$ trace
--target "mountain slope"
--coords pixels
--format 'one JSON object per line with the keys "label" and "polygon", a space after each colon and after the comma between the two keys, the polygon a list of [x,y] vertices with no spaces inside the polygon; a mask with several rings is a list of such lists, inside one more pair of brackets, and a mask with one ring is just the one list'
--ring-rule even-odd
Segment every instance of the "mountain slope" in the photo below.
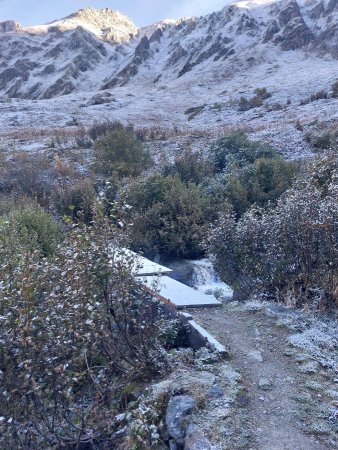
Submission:
{"label": "mountain slope", "polygon": [[[127,17],[120,13],[109,9],[97,10],[89,8],[79,11],[66,18],[46,25],[24,28],[12,21],[0,22],[0,62],[2,69],[0,73],[0,91],[9,97],[28,98],[49,98],[70,93],[75,90],[94,89],[101,72],[109,71],[109,67],[119,64],[119,60],[124,57],[125,51],[119,48],[116,44],[127,43],[137,34],[137,29]],[[103,81],[105,73],[101,76]]]}
{"label": "mountain slope", "polygon": [[85,124],[108,119],[129,122],[141,127],[155,127],[195,129],[217,129],[242,127],[277,146],[287,148],[290,153],[307,148],[304,133],[294,125],[300,122],[304,125],[338,120],[337,99],[332,96],[332,87],[337,79],[338,39],[338,0],[255,0],[230,4],[221,11],[202,17],[160,22],[137,30],[127,17],[108,9],[101,10],[85,9],[47,25],[25,28],[12,21],[0,22],[0,124],[2,128],[63,126],[71,122]]}
{"label": "mountain slope", "polygon": [[143,72],[150,72],[156,76],[150,81],[156,84],[160,80],[172,81],[193,71],[196,79],[202,78],[199,73],[207,67],[208,78],[215,78],[215,71],[227,71],[230,65],[250,68],[254,65],[261,64],[272,52],[301,50],[318,55],[329,55],[338,59],[338,48],[336,44],[338,37],[338,0],[317,1],[311,0],[301,5],[294,0],[277,1],[242,1],[225,7],[222,11],[198,19],[194,18],[175,22],[161,22],[152,27],[138,30],[126,16],[108,9],[96,10],[89,8],[77,12],[66,18],[47,25],[24,28],[12,22],[0,23],[1,36],[0,41],[0,92],[10,97],[27,98],[48,98],[79,91],[107,89],[125,85],[132,80],[144,81]]}

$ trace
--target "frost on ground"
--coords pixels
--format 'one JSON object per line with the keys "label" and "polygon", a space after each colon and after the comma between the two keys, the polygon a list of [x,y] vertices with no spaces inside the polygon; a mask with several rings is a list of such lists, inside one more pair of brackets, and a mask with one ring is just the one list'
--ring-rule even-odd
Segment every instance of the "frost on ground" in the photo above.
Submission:
{"label": "frost on ground", "polygon": [[312,322],[305,331],[291,336],[289,340],[291,344],[295,347],[305,351],[314,360],[321,364],[322,367],[327,367],[333,369],[338,377],[338,327],[336,321],[334,322],[326,323],[320,320],[314,318]]}
{"label": "frost on ground", "polygon": [[276,318],[276,324],[280,326],[285,326],[294,332],[287,338],[290,345],[306,353],[310,358],[319,363],[322,367],[334,370],[338,374],[338,326],[336,318],[330,316],[324,313],[323,314],[303,311],[299,311],[276,304],[272,304],[267,302],[250,301],[243,305],[243,309],[249,311],[264,311],[266,314]]}
{"label": "frost on ground", "polygon": [[263,450],[279,449],[326,450],[337,448],[338,416],[338,388],[337,367],[338,359],[337,336],[337,327],[333,319],[326,316],[319,316],[306,312],[296,312],[280,305],[255,302],[242,303],[234,302],[226,302],[222,310],[217,312],[207,309],[193,311],[193,318],[202,325],[224,345],[228,345],[230,349],[230,364],[242,377],[233,412],[228,438],[228,449],[248,448]]}

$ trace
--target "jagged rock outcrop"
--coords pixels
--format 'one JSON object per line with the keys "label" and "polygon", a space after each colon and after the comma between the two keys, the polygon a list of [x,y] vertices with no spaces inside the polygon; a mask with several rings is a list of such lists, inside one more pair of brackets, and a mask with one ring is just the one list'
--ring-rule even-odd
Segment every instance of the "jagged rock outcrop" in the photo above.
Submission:
{"label": "jagged rock outcrop", "polygon": [[134,61],[136,64],[140,64],[148,59],[150,55],[150,42],[147,36],[144,36],[136,48]]}
{"label": "jagged rock outcrop", "polygon": [[0,33],[5,33],[15,31],[19,29],[20,27],[20,25],[14,21],[12,20],[8,20],[6,21],[0,22]]}
{"label": "jagged rock outcrop", "polygon": [[281,30],[279,34],[274,38],[274,42],[279,44],[283,50],[295,50],[309,44],[314,39],[314,35],[310,29],[306,24],[301,13],[298,3],[294,0],[289,0],[281,10],[279,14],[278,19]]}

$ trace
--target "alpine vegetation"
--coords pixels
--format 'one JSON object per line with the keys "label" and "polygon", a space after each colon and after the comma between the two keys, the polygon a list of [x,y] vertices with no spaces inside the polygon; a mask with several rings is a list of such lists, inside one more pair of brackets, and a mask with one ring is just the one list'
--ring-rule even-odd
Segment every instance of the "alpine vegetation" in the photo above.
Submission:
{"label": "alpine vegetation", "polygon": [[0,25],[0,449],[27,450],[198,450],[283,449],[330,450],[338,449],[338,89],[337,72],[338,4],[336,0],[250,0],[225,4],[222,10],[204,16],[162,21],[139,28],[123,12],[88,7],[44,25],[26,26],[1,18]]}

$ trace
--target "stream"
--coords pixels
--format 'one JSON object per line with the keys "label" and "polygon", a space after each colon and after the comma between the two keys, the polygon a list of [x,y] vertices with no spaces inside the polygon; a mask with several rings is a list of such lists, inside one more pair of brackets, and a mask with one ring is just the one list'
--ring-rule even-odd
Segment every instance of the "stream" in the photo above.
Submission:
{"label": "stream", "polygon": [[226,284],[222,282],[215,269],[212,262],[208,258],[196,260],[186,260],[162,261],[163,264],[174,271],[167,276],[196,289],[201,292],[212,295],[219,299],[224,299],[224,300],[232,298],[233,292],[231,288]]}

